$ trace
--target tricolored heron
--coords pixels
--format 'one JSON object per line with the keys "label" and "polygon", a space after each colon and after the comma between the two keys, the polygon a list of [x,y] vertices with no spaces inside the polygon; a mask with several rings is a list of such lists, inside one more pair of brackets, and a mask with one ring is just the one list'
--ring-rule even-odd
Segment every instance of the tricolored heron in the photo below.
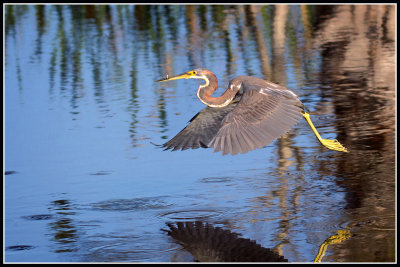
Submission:
{"label": "tricolored heron", "polygon": [[217,78],[212,72],[204,68],[198,68],[179,75],[164,78],[155,82],[161,82],[182,79],[199,79],[204,80],[206,84],[201,84],[197,91],[197,97],[208,106],[195,115],[187,126],[174,137],[162,145],[166,150],[170,149],[174,151],[180,149],[184,150],[190,148],[195,149],[200,147],[209,148],[214,148],[214,152],[222,151],[223,155],[230,154],[244,153],[265,146],[288,131],[296,124],[302,115],[308,123],[321,144],[332,150],[348,152],[337,140],[322,139],[311,121],[305,107],[296,94],[285,87],[259,78],[248,76],[238,76],[230,82],[227,90],[220,97],[211,97],[212,93],[218,88]]}

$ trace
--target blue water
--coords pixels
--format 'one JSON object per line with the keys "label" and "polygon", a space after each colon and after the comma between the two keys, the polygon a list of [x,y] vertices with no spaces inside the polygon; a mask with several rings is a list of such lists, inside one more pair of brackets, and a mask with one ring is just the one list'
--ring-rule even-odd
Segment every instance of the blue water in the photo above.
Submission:
{"label": "blue water", "polygon": [[[324,261],[394,261],[394,240],[388,238],[394,234],[394,129],[390,124],[369,139],[368,128],[376,123],[367,116],[359,117],[365,107],[354,109],[352,94],[361,95],[361,88],[335,77],[337,69],[326,67],[327,60],[335,55],[325,53],[324,45],[316,41],[320,29],[308,25],[320,18],[317,8],[310,6],[306,11],[299,6],[288,6],[285,13],[273,6],[196,6],[192,9],[188,6],[60,6],[7,5],[6,9],[4,113],[5,156],[4,195],[5,262],[163,262],[192,260],[164,231],[166,222],[197,219],[223,227],[253,240],[265,247],[274,248],[290,261],[312,262],[321,244],[338,230],[354,225],[354,232],[369,233],[369,237],[360,234],[328,248]],[[239,75],[251,75],[280,83],[295,91],[312,112],[312,118],[322,136],[329,139],[336,138],[349,148],[350,155],[322,148],[303,119],[288,134],[264,148],[233,156],[224,156],[209,149],[202,149],[170,152],[153,145],[166,142],[182,129],[193,116],[205,106],[196,98],[197,81],[183,80],[160,84],[153,83],[166,75],[178,74],[196,67],[206,67],[214,72],[219,80],[220,88],[215,94],[220,94],[232,78]],[[380,113],[388,121],[394,121],[393,100],[394,84],[380,84],[379,73],[373,72],[375,84],[369,87],[381,100],[371,112]],[[372,216],[381,226],[360,223]],[[331,10],[333,19],[348,9]],[[373,196],[376,204],[364,201]],[[361,246],[353,249],[352,239]],[[356,253],[367,249],[367,256]],[[375,181],[377,172],[384,178]],[[352,116],[360,119],[355,126]],[[370,238],[379,240],[371,245]],[[346,88],[337,91],[338,85]]]}

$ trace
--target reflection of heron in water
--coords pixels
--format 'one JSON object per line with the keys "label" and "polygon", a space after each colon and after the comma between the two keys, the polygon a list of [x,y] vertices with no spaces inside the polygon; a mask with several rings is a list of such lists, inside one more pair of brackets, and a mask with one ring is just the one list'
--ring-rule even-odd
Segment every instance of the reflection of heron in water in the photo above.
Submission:
{"label": "reflection of heron in water", "polygon": [[165,231],[174,239],[193,255],[196,261],[203,262],[287,262],[287,259],[268,248],[265,248],[251,240],[242,238],[237,234],[221,228],[212,226],[207,223],[203,224],[202,222],[197,221],[195,222],[178,222],[174,224],[169,223],[168,225],[170,229]]}
{"label": "reflection of heron in water", "polygon": [[217,78],[212,72],[204,68],[199,68],[179,75],[165,78],[156,82],[161,82],[180,79],[201,79],[206,82],[198,87],[197,96],[207,107],[201,111],[190,120],[190,124],[169,141],[161,146],[173,150],[204,147],[204,148],[213,147],[215,152],[222,151],[223,155],[228,154],[246,153],[251,150],[264,147],[274,140],[288,131],[294,126],[302,114],[323,146],[333,150],[348,152],[337,140],[322,139],[312,123],[305,107],[294,92],[284,87],[258,78],[247,76],[240,76],[235,78],[230,82],[227,90],[219,97],[210,96],[218,87]]}

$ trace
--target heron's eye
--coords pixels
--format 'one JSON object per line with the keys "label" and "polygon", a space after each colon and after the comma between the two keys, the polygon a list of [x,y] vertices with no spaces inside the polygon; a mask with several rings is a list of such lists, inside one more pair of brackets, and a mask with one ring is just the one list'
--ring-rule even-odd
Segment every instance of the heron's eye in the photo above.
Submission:
{"label": "heron's eye", "polygon": [[193,71],[192,74],[195,75],[198,73],[195,71]]}

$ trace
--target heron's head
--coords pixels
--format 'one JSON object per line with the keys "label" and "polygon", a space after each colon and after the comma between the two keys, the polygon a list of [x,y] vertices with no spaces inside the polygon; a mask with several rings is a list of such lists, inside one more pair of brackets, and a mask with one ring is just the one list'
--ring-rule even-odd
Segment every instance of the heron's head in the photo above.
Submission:
{"label": "heron's head", "polygon": [[155,81],[158,82],[162,82],[174,80],[183,79],[202,79],[207,81],[210,79],[208,78],[210,75],[214,75],[212,72],[207,69],[203,68],[198,68],[181,74],[169,77],[168,74],[165,78]]}

